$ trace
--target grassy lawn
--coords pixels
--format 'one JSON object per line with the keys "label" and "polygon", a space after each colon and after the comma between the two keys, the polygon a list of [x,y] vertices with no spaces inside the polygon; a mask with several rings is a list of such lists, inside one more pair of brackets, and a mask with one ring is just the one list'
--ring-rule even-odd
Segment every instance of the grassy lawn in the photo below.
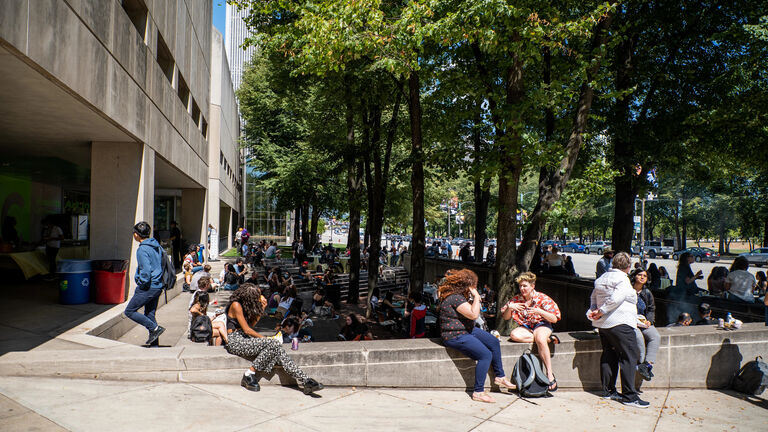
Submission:
{"label": "grassy lawn", "polygon": [[237,257],[238,255],[236,248],[230,248],[230,249],[220,255],[220,256],[227,257]]}

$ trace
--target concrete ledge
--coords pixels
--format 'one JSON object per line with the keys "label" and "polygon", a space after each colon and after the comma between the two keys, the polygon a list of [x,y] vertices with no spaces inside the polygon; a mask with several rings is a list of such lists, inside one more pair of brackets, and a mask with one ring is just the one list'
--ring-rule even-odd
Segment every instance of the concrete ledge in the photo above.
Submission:
{"label": "concrete ledge", "polygon": [[[250,361],[228,354],[223,348],[200,345],[150,349],[112,342],[97,349],[72,351],[12,352],[0,357],[0,376],[51,376],[116,380],[206,383],[236,383]],[[346,386],[426,388],[469,388],[473,382],[475,362],[433,340],[356,341],[302,344],[299,351],[287,351],[308,374],[329,385]],[[662,342],[652,381],[644,383],[645,388],[726,388],[740,366],[759,355],[768,358],[768,328],[760,324],[745,324],[740,330],[727,332],[708,327],[661,328]],[[564,388],[598,389],[600,385],[599,372],[600,344],[598,336],[591,332],[558,333],[562,343],[554,348],[553,366],[560,386]],[[518,357],[532,346],[505,342],[501,343],[505,371],[510,375]],[[293,380],[277,367],[277,372],[266,377],[262,382],[276,384],[292,384]]]}

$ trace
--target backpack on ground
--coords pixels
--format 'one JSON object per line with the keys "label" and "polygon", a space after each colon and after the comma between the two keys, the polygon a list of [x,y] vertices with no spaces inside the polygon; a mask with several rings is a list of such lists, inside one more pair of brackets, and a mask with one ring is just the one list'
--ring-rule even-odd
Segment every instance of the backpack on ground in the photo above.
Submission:
{"label": "backpack on ground", "polygon": [[758,395],[764,392],[768,386],[768,364],[762,360],[762,356],[758,356],[754,361],[747,362],[740,370],[734,379],[732,384],[732,388],[739,392],[751,395]]}
{"label": "backpack on ground", "polygon": [[211,320],[207,315],[199,315],[194,317],[190,326],[190,339],[195,342],[209,342],[212,340],[213,332]]}
{"label": "backpack on ground", "polygon": [[537,356],[527,350],[520,357],[514,367],[513,372],[513,379],[521,397],[529,398],[538,397],[551,397],[549,390],[550,381],[543,369],[541,362]]}

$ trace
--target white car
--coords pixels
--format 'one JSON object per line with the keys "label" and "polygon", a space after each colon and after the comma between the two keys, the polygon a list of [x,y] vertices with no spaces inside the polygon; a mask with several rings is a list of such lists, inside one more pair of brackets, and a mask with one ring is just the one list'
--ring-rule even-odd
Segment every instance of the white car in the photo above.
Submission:
{"label": "white car", "polygon": [[611,241],[595,241],[585,247],[584,252],[585,254],[589,254],[593,252],[597,253],[598,255],[602,255],[603,251],[611,248]]}
{"label": "white car", "polygon": [[748,253],[743,253],[738,255],[747,259],[750,265],[755,265],[753,266],[760,267],[768,263],[768,248],[757,248]]}

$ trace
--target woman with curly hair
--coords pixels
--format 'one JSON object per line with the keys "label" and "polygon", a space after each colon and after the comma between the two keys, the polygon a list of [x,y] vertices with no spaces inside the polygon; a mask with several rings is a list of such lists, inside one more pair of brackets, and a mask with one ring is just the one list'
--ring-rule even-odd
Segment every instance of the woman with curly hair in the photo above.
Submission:
{"label": "woman with curly hair", "polygon": [[264,313],[264,307],[259,289],[253,284],[245,283],[234,291],[226,308],[228,341],[226,348],[229,353],[242,357],[254,357],[252,365],[245,373],[241,381],[241,386],[252,391],[259,391],[260,387],[255,376],[256,371],[267,373],[271,371],[276,364],[280,364],[286,372],[297,380],[303,387],[303,393],[308,394],[323,389],[323,385],[310,378],[295,364],[282,347],[281,342],[275,339],[265,337],[252,329]]}
{"label": "woman with curly hair", "polygon": [[509,389],[514,388],[513,384],[506,378],[503,369],[499,342],[497,338],[485,331],[473,325],[480,313],[481,305],[481,298],[477,290],[477,275],[470,270],[449,270],[446,274],[443,283],[438,289],[439,297],[441,301],[439,310],[441,337],[446,347],[458,350],[472,359],[477,361],[474,389],[472,400],[489,403],[496,402],[491,396],[484,392],[485,379],[489,366],[493,366],[495,378],[494,382],[497,386]]}

